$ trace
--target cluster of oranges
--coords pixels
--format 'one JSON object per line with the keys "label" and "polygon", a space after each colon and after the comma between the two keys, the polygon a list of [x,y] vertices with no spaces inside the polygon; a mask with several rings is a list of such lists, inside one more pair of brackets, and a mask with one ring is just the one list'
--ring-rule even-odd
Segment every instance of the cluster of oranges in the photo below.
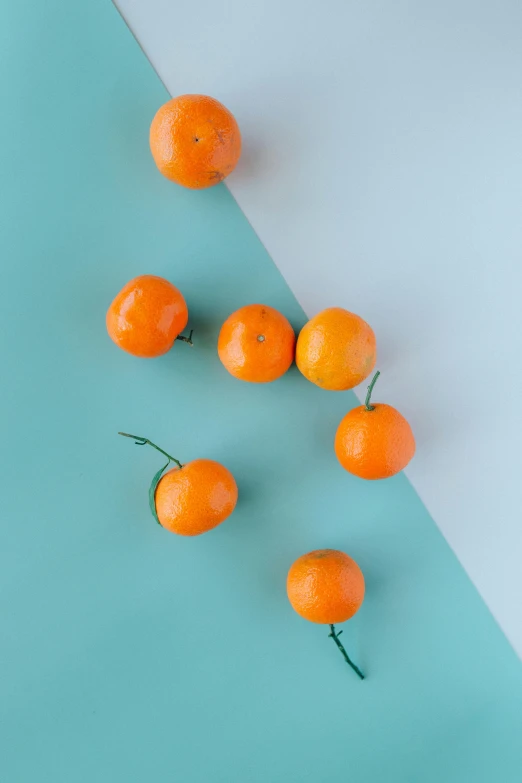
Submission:
{"label": "cluster of oranges", "polygon": [[[354,388],[371,375],[376,363],[376,340],[373,330],[362,318],[340,307],[328,308],[310,319],[297,336],[285,315],[268,305],[249,304],[232,313],[221,326],[217,342],[218,355],[226,370],[238,380],[254,383],[269,383],[283,376],[294,362],[304,377],[324,390],[342,391]],[[206,188],[224,179],[235,167],[241,152],[241,135],[233,115],[219,102],[206,96],[188,95],[170,100],[156,114],[150,129],[150,149],[161,174],[187,188]],[[168,462],[154,475],[149,490],[149,504],[156,521],[169,531],[186,536],[197,536],[219,525],[234,511],[238,496],[237,484],[229,470],[218,462],[203,458],[184,464],[146,438],[120,432],[140,445],[150,445],[165,456]],[[190,315],[183,294],[165,278],[145,274],[128,282],[109,306],[106,321],[109,335],[120,348],[137,357],[151,358],[166,354],[178,339],[192,345],[192,333],[183,336]],[[357,563],[342,551],[324,549],[305,554],[293,563],[287,577],[288,599],[297,613],[312,622],[330,625],[330,634],[347,662],[362,679],[362,673],[350,659],[334,627],[355,615],[364,599],[364,577]],[[365,403],[348,412],[339,425],[333,442],[337,459],[346,471],[365,480],[388,478],[403,469],[415,454],[415,439],[407,421],[393,406],[370,402],[378,372],[369,385]]]}

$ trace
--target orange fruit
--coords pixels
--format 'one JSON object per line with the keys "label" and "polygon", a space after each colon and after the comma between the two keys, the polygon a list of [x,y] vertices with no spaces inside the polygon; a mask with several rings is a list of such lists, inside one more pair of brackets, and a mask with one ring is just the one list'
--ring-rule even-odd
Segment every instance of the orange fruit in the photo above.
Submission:
{"label": "orange fruit", "polygon": [[230,111],[218,101],[213,98],[202,95],[183,95],[167,101],[157,112],[150,127],[150,146],[153,158],[160,172],[167,178],[187,188],[200,189],[212,186],[220,182],[233,171],[239,159],[241,151],[241,135],[236,120]]}
{"label": "orange fruit", "polygon": [[233,511],[237,503],[238,491],[234,478],[230,471],[220,463],[206,459],[197,459],[186,464],[181,468],[175,467],[162,476],[157,486],[155,496],[157,516],[162,526],[171,532],[186,536],[195,536],[210,530],[225,520]]}
{"label": "orange fruit", "polygon": [[340,422],[335,438],[335,453],[341,465],[349,472],[361,478],[371,480],[387,478],[394,475],[406,467],[415,454],[415,439],[408,421],[392,406],[381,403],[370,404],[371,391],[379,373],[377,373],[370,386],[365,404],[352,409]]}
{"label": "orange fruit", "polygon": [[258,383],[270,382],[282,376],[289,368],[294,360],[295,346],[295,335],[291,325],[284,315],[268,305],[253,304],[241,308],[230,315],[221,328],[218,340],[218,354],[221,361],[230,374],[241,380]]}
{"label": "orange fruit", "polygon": [[[234,477],[228,469],[218,462],[207,459],[196,459],[184,465],[177,459],[148,439],[119,431],[121,436],[134,440],[137,446],[149,445],[168,459],[168,463],[154,475],[149,490],[149,507],[157,522],[171,532],[186,536],[195,536],[210,530],[217,526],[232,513],[237,503],[238,491]],[[176,467],[164,473],[170,463],[175,463]]]}
{"label": "orange fruit", "polygon": [[312,318],[303,328],[298,337],[296,349],[296,363],[300,371],[308,380],[324,389],[337,391],[350,389],[361,383],[374,369],[376,358],[376,342],[373,330],[362,318],[340,307],[332,307],[324,310]]}
{"label": "orange fruit", "polygon": [[[159,356],[169,351],[173,344],[187,324],[188,318],[188,310],[184,298],[178,289],[164,278],[151,275],[142,275],[129,281],[112,302],[107,312],[106,323],[109,335],[116,345],[134,356],[149,358]],[[190,338],[179,337],[180,339],[190,342]]]}
{"label": "orange fruit", "polygon": [[331,625],[343,622],[355,615],[363,602],[365,590],[364,578],[361,570],[353,559],[341,551],[330,549],[322,549],[313,551],[298,558],[289,569],[287,580],[287,591],[289,600],[294,610],[305,619],[312,622]]}

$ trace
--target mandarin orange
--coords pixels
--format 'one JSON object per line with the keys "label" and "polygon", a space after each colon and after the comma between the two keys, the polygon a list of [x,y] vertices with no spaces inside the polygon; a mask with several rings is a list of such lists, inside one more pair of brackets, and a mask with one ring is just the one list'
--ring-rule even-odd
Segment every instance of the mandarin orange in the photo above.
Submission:
{"label": "mandarin orange", "polygon": [[129,281],[111,303],[106,316],[106,324],[109,335],[118,347],[137,357],[150,358],[159,356],[171,350],[176,338],[191,343],[191,339],[179,336],[188,321],[188,311],[186,303],[180,291],[172,284],[164,278],[152,275],[142,275]]}
{"label": "mandarin orange", "polygon": [[308,321],[299,334],[296,347],[296,364],[303,375],[313,383],[324,389],[337,391],[351,389],[363,381],[370,373],[375,365],[376,357],[376,342],[373,330],[362,318],[340,307],[332,307],[324,310]]}
{"label": "mandarin orange", "polygon": [[346,621],[356,614],[363,602],[365,591],[365,584],[362,571],[354,560],[340,550],[323,549],[313,551],[298,558],[291,566],[287,578],[287,594],[293,609],[304,618],[315,623],[330,625],[329,637],[333,639],[344,659],[362,681],[366,677],[351,659],[339,638],[342,632],[335,629],[335,624]]}
{"label": "mandarin orange", "polygon": [[231,314],[224,323],[221,328],[218,340],[218,354],[221,361],[230,374],[239,379],[250,382],[259,383],[271,382],[284,374],[289,368],[294,360],[295,346],[295,335],[292,327],[284,315],[270,306],[258,304],[251,304],[243,307]]}
{"label": "mandarin orange", "polygon": [[213,529],[227,518],[233,511],[236,505],[238,496],[237,486],[233,476],[228,469],[216,461],[205,459],[197,459],[183,465],[181,469],[176,467],[167,472],[160,480],[157,486],[155,499],[158,518],[162,526],[171,532],[186,536],[195,536]]}
{"label": "mandarin orange", "polygon": [[371,392],[380,373],[376,373],[368,390],[365,404],[352,409],[342,420],[336,432],[334,448],[336,455],[343,468],[354,475],[367,480],[375,480],[391,477],[406,467],[415,454],[416,445],[412,430],[407,420],[392,406],[381,403],[370,404]]}
{"label": "mandarin orange", "polygon": [[[181,536],[196,536],[213,529],[227,518],[233,511],[237,503],[238,489],[232,473],[220,463],[209,459],[197,459],[184,464],[153,443],[149,439],[121,432],[120,435],[133,439],[137,445],[149,445],[168,458],[167,464],[154,475],[149,490],[149,506],[154,517],[166,529]],[[175,467],[164,473],[171,463],[175,463]]]}
{"label": "mandarin orange", "polygon": [[160,172],[167,178],[185,187],[193,189],[203,189],[214,185],[221,181],[233,171],[239,159],[241,151],[241,134],[235,118],[229,110],[218,101],[208,96],[193,94],[172,98],[159,109],[152,122],[150,129],[150,146],[153,158]]}
{"label": "mandarin orange", "polygon": [[311,552],[300,557],[292,564],[287,576],[287,590],[289,601],[296,612],[311,622],[325,624],[334,624],[346,621],[358,611],[363,601],[365,589],[364,578],[361,570],[353,559],[341,551],[330,549],[322,549]]}

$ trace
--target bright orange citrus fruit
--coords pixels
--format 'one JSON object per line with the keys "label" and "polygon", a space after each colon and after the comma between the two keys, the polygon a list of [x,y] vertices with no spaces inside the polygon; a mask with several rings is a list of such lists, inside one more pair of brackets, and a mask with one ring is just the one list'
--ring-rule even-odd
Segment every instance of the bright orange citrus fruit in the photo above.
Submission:
{"label": "bright orange citrus fruit", "polygon": [[237,485],[231,472],[220,463],[206,459],[197,459],[180,467],[176,467],[164,474],[157,485],[155,499],[157,516],[162,526],[171,532],[186,536],[195,536],[211,530],[225,520],[233,511],[237,503],[238,493]]}
{"label": "bright orange citrus fruit", "polygon": [[258,304],[251,304],[243,307],[231,314],[223,324],[218,339],[218,354],[221,361],[230,374],[241,380],[258,383],[270,382],[282,376],[289,368],[294,360],[295,346],[295,335],[291,325],[284,315],[270,306]]}
{"label": "bright orange citrus fruit", "polygon": [[340,307],[333,307],[322,311],[312,318],[303,328],[298,337],[296,349],[296,364],[303,375],[310,381],[324,389],[337,391],[350,389],[361,383],[371,372],[375,365],[376,357],[376,342],[373,330],[362,318]]}
{"label": "bright orange citrus fruit", "polygon": [[160,108],[153,119],[150,129],[150,147],[155,162],[160,172],[167,178],[187,188],[196,189],[207,188],[220,182],[233,171],[239,159],[241,151],[241,134],[237,123],[231,112],[217,100],[207,96],[194,94],[181,96],[171,99]]}
{"label": "bright orange citrus fruit", "polygon": [[287,591],[289,600],[294,610],[304,618],[314,623],[329,624],[341,623],[352,617],[359,609],[364,599],[365,585],[362,571],[353,559],[341,551],[329,549],[322,549],[311,552],[300,557],[292,564],[287,576]]}
{"label": "bright orange citrus fruit", "polygon": [[160,356],[170,350],[174,342],[188,323],[188,309],[181,292],[166,279],[152,275],[142,275],[129,281],[112,302],[107,312],[106,323],[109,335],[116,345],[134,356],[149,358]]}
{"label": "bright orange citrus fruit", "polygon": [[369,389],[366,404],[353,408],[342,420],[335,435],[335,453],[341,465],[350,473],[364,479],[373,480],[391,477],[405,468],[414,456],[416,447],[414,435],[408,421],[392,406],[381,403],[370,403],[370,396],[377,374]]}

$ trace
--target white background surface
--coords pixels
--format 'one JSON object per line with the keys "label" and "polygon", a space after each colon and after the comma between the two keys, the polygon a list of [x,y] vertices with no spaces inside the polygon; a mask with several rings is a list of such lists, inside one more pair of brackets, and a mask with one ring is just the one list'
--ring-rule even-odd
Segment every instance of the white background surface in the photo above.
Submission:
{"label": "white background surface", "polygon": [[521,315],[522,206],[522,4],[518,1],[435,0],[412,2],[302,2],[281,0],[181,3],[176,0],[119,0],[118,6],[171,94],[205,92],[223,101],[236,115],[244,137],[244,154],[238,170],[226,182],[308,315],[329,305],[342,305],[364,316],[378,333],[380,378],[375,398],[395,405],[412,421],[419,450],[407,474],[519,654],[522,650],[520,606],[522,595],[522,519],[520,504],[522,422]]}

